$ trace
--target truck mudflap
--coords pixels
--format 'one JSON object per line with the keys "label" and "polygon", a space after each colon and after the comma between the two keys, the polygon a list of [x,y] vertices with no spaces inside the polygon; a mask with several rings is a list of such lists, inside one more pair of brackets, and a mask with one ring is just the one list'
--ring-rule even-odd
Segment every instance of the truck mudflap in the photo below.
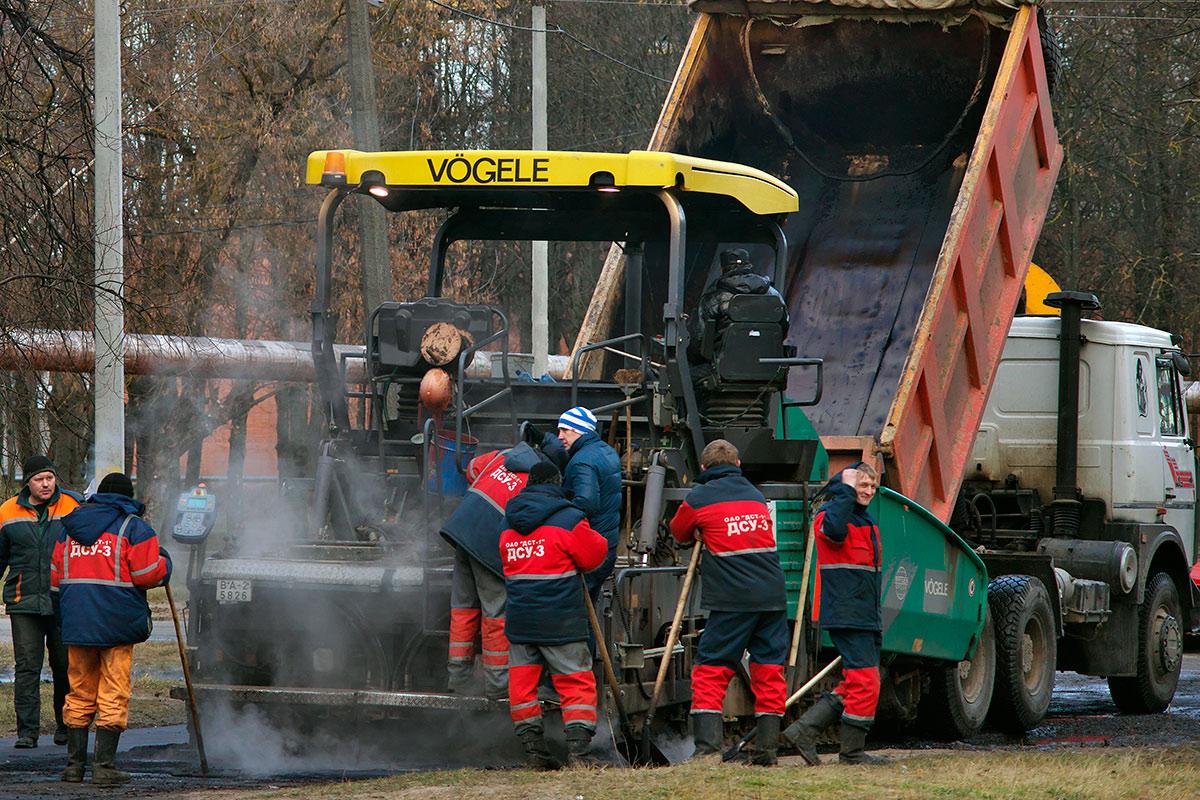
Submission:
{"label": "truck mudflap", "polygon": [[988,576],[984,563],[968,544],[926,509],[896,492],[881,487],[870,509],[880,526],[882,543],[884,652],[956,661],[971,657],[984,623],[987,601]]}

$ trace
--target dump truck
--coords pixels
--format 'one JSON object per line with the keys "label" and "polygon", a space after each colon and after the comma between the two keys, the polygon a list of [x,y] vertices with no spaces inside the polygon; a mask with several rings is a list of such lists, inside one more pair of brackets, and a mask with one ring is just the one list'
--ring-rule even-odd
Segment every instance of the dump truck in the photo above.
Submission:
{"label": "dump truck", "polygon": [[[1170,701],[1180,669],[1181,632],[1195,629],[1199,598],[1186,574],[1195,557],[1194,456],[1182,409],[1159,426],[1145,403],[1175,409],[1186,364],[1174,338],[1158,330],[1126,328],[1125,344],[1080,330],[1081,314],[1095,299],[1074,292],[1049,296],[1070,313],[1040,323],[1043,336],[1085,340],[1089,359],[1066,347],[1051,360],[1029,353],[1031,321],[1015,321],[1036,243],[1063,155],[1049,106],[1060,54],[1038,8],[987,3],[889,3],[692,0],[698,16],[652,138],[652,147],[749,164],[784,179],[801,200],[785,227],[790,252],[782,290],[792,319],[787,344],[824,363],[824,394],[806,413],[833,471],[860,459],[878,459],[884,484],[963,536],[987,567],[990,617],[969,660],[943,671],[922,660],[923,636],[884,632],[889,660],[884,703],[903,719],[934,718],[945,734],[968,737],[987,720],[1014,733],[1036,726],[1048,708],[1056,667],[1108,677],[1114,700],[1124,712],[1162,711]],[[946,582],[934,573],[921,580],[889,546],[885,525],[885,606],[921,586],[928,602],[940,602]],[[579,342],[602,337],[627,268],[614,249],[598,284]],[[1076,408],[1079,396],[1099,399],[1125,379],[1135,340],[1145,354],[1138,416],[1122,401]],[[1000,405],[1015,397],[1038,398],[1018,415]],[[794,370],[787,392],[804,393],[806,375]],[[687,290],[697,294],[711,275],[696,271]],[[1085,330],[1109,331],[1114,323],[1086,321]],[[1086,486],[1075,478],[1082,458],[1089,466]]]}

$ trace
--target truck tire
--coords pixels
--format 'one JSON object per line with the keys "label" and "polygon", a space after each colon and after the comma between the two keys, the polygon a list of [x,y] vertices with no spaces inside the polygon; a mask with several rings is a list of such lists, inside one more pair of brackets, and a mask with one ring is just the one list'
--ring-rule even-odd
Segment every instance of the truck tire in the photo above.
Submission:
{"label": "truck tire", "polygon": [[967,739],[978,733],[987,718],[993,695],[996,666],[995,631],[990,610],[985,607],[985,618],[979,642],[971,658],[950,666],[937,668],[932,671],[929,691],[922,700],[918,712],[918,718],[922,731],[932,738],[944,740]]}
{"label": "truck tire", "polygon": [[1181,624],[1182,608],[1177,587],[1168,574],[1159,572],[1147,584],[1144,601],[1139,611],[1137,673],[1134,677],[1109,677],[1108,682],[1112,699],[1122,713],[1158,713],[1165,710],[1173,698],[1181,670],[1183,641]]}
{"label": "truck tire", "polygon": [[996,665],[995,684],[989,721],[997,728],[1010,733],[1024,733],[1037,725],[1043,718],[1048,708],[1053,690],[1056,668],[1056,628],[1046,587],[1036,578],[1025,575],[1003,575],[989,583],[989,607],[994,621],[996,641]]}

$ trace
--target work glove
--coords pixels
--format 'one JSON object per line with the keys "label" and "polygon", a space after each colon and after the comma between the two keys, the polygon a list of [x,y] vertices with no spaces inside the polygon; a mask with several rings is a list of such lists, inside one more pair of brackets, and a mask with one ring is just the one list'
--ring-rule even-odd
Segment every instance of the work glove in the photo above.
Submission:
{"label": "work glove", "polygon": [[529,421],[524,421],[521,426],[521,432],[523,441],[534,447],[540,447],[544,438],[543,433],[539,430]]}

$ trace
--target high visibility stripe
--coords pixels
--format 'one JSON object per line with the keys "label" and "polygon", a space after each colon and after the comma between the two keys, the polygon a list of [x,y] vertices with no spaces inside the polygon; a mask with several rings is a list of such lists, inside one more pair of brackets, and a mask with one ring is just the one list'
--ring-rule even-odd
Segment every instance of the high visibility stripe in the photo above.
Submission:
{"label": "high visibility stripe", "polygon": [[750,548],[745,549],[716,552],[709,550],[711,554],[719,558],[760,553],[777,552],[777,546],[772,546],[768,547]]}
{"label": "high visibility stripe", "polygon": [[832,570],[853,570],[871,572],[879,572],[881,568],[871,565],[845,564],[840,563],[824,564],[818,566],[821,571]]}
{"label": "high visibility stripe", "polygon": [[114,575],[119,578],[121,562],[121,550],[122,542],[125,538],[127,529],[133,518],[133,515],[126,515],[116,535],[116,544],[114,550],[113,562],[114,568]]}
{"label": "high visibility stripe", "polygon": [[473,486],[468,489],[468,493],[472,493],[482,498],[497,511],[503,514],[505,510],[505,507],[481,490]]}
{"label": "high visibility stripe", "polygon": [[510,706],[510,710],[514,711],[528,708],[539,705],[540,701],[536,700],[531,701]]}
{"label": "high visibility stripe", "polygon": [[160,567],[164,563],[161,555],[156,562],[150,566],[143,569],[131,572],[131,577],[148,573]]}
{"label": "high visibility stripe", "polygon": [[511,580],[556,580],[570,577],[577,574],[579,570],[571,570],[565,572],[554,574],[506,574],[506,579]]}
{"label": "high visibility stripe", "polygon": [[128,581],[83,578],[78,578],[74,579],[64,579],[60,581],[60,585],[75,584],[103,585],[107,586],[128,587],[134,587],[134,582]]}

